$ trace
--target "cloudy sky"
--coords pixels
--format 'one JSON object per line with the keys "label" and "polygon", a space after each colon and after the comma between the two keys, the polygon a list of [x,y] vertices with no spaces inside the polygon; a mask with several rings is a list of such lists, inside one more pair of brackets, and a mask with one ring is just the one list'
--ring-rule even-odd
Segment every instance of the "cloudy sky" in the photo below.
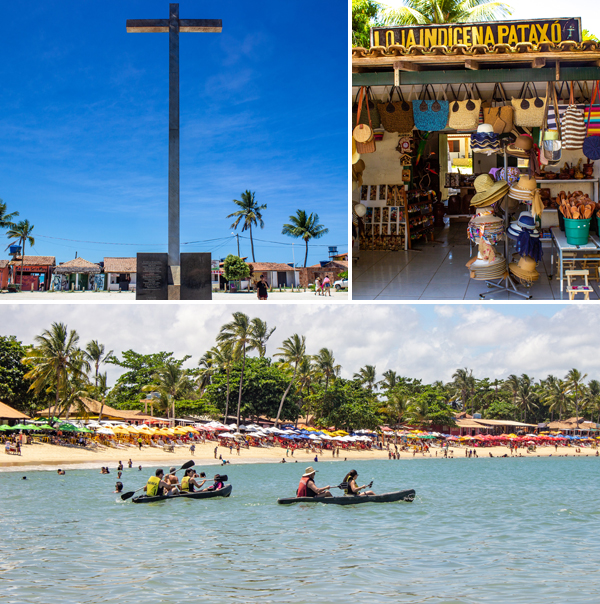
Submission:
{"label": "cloudy sky", "polygon": [[[431,382],[435,380],[449,381],[455,368],[472,368],[476,377],[503,378],[512,373],[526,373],[537,378],[544,378],[550,373],[562,377],[569,369],[576,367],[589,374],[589,379],[600,378],[600,358],[598,354],[600,327],[597,305],[518,304],[482,305],[447,304],[387,305],[364,304],[321,306],[307,304],[251,305],[180,304],[132,305],[124,304],[98,305],[30,304],[0,306],[1,335],[15,335],[25,343],[33,343],[33,338],[54,321],[63,322],[80,334],[81,345],[95,338],[118,354],[130,348],[141,353],[172,351],[179,357],[191,353],[190,367],[195,365],[202,354],[213,345],[220,326],[229,320],[233,311],[243,311],[251,317],[257,316],[277,328],[268,345],[268,354],[273,355],[284,339],[296,333],[306,335],[309,354],[315,354],[322,347],[332,348],[337,362],[343,366],[342,377],[349,377],[364,364],[375,364],[379,375],[389,368],[405,375]],[[108,373],[111,385],[119,372],[112,368]]]}

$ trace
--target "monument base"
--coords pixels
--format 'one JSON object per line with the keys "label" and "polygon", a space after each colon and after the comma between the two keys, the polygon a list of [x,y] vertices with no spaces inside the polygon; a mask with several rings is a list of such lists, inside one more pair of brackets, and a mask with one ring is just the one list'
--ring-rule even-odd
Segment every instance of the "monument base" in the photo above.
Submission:
{"label": "monument base", "polygon": [[168,277],[169,281],[168,286],[168,300],[181,300],[181,270],[180,266],[168,266]]}

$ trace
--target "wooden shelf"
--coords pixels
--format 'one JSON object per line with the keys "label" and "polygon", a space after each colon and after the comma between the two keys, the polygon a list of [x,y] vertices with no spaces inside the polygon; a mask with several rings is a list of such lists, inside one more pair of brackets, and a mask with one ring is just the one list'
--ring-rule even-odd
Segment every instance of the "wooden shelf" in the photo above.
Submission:
{"label": "wooden shelf", "polygon": [[555,179],[536,179],[537,184],[538,183],[564,184],[581,183],[595,183],[599,182],[599,179],[576,179],[564,180],[557,178]]}

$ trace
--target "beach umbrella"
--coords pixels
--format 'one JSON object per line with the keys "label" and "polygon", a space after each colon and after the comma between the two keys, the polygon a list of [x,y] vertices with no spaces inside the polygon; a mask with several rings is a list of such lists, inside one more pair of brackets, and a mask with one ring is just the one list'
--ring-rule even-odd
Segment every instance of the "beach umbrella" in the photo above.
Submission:
{"label": "beach umbrella", "polygon": [[9,428],[11,430],[27,430],[31,428],[27,425],[23,424],[17,424]]}
{"label": "beach umbrella", "polygon": [[113,430],[113,429],[106,427],[102,427],[95,432],[98,434],[111,435],[115,435],[115,433]]}

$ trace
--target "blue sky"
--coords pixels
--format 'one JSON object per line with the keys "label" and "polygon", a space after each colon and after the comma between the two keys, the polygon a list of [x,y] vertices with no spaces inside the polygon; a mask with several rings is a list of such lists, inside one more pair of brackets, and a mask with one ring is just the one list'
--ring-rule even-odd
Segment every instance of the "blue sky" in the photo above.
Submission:
{"label": "blue sky", "polygon": [[[168,1],[151,0],[85,2],[70,0],[33,0],[26,5],[4,4],[0,28],[0,82],[0,199],[35,225],[35,255],[55,255],[60,262],[78,255],[94,262],[106,256],[127,256],[144,251],[167,251],[168,34],[126,34],[126,18],[168,18]],[[181,104],[181,242],[204,242],[182,246],[182,251],[212,251],[214,258],[238,252],[227,215],[236,210],[233,202],[247,189],[256,192],[257,201],[268,205],[264,214],[265,228],[255,233],[256,238],[278,243],[255,242],[256,261],[292,262],[292,241],[297,264],[304,260],[304,242],[281,235],[281,227],[298,208],[317,214],[330,233],[309,246],[309,265],[327,257],[327,245],[337,245],[340,252],[347,252],[347,143],[348,29],[347,0],[331,0],[308,12],[306,3],[265,0],[258,2],[181,1],[180,18],[222,18],[223,34],[180,34]],[[249,240],[240,238],[242,256],[250,254]]]}

